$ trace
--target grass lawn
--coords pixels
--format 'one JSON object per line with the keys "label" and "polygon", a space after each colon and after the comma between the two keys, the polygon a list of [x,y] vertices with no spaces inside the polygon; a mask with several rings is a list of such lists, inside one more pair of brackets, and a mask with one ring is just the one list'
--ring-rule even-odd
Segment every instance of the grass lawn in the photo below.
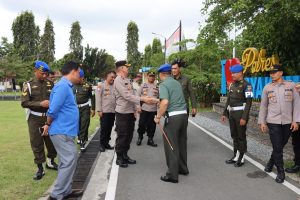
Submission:
{"label": "grass lawn", "polygon": [[16,96],[14,95],[19,96],[21,95],[21,92],[0,92],[0,96]]}
{"label": "grass lawn", "polygon": [[[38,199],[53,183],[56,177],[56,171],[45,169],[46,175],[40,181],[34,181],[32,178],[36,170],[36,166],[33,161],[33,155],[31,150],[27,123],[25,117],[24,109],[20,105],[20,101],[0,101],[0,175],[0,200],[23,199],[29,200]],[[89,133],[92,134],[99,123],[98,117],[94,117],[91,122]]]}

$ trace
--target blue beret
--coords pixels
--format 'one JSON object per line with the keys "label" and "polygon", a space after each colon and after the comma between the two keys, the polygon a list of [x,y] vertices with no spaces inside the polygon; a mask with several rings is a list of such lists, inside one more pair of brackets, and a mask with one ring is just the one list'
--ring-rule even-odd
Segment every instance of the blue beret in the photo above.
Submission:
{"label": "blue beret", "polygon": [[84,77],[84,72],[81,68],[79,74],[80,74],[80,78]]}
{"label": "blue beret", "polygon": [[167,63],[162,65],[161,65],[158,70],[157,72],[170,72],[171,70],[171,65]]}
{"label": "blue beret", "polygon": [[243,71],[243,66],[239,64],[235,64],[237,65],[234,65],[230,67],[230,71],[233,73],[238,73],[242,71]]}
{"label": "blue beret", "polygon": [[50,72],[50,68],[45,62],[37,60],[36,62],[35,60],[35,66],[34,67],[39,70],[43,72]]}

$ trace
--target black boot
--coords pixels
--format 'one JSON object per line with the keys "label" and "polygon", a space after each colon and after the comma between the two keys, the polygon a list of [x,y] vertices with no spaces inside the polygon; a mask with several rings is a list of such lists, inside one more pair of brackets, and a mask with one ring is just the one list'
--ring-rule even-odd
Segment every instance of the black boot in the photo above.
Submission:
{"label": "black boot", "polygon": [[274,166],[274,162],[273,158],[270,158],[270,159],[265,167],[264,171],[268,173],[272,172],[272,170]]}
{"label": "black boot", "polygon": [[131,159],[128,155],[127,152],[123,154],[123,157],[126,163],[129,164],[136,164],[136,160]]}
{"label": "black boot", "polygon": [[277,183],[283,183],[285,179],[285,175],[284,168],[282,167],[277,167],[277,176],[275,180]]}
{"label": "black boot", "polygon": [[141,145],[143,138],[142,136],[139,136],[137,142],[136,143],[139,147]]}
{"label": "black boot", "polygon": [[296,173],[300,171],[300,166],[295,164],[295,165],[289,168],[287,168],[286,167],[285,172],[290,173]]}
{"label": "black boot", "polygon": [[244,153],[240,153],[239,157],[237,161],[234,165],[236,167],[240,167],[244,165],[244,160],[243,156],[244,158]]}
{"label": "black boot", "polygon": [[237,152],[236,148],[235,150],[234,148],[234,156],[230,159],[225,161],[227,165],[228,164],[233,164],[237,161],[234,160],[236,156]]}
{"label": "black boot", "polygon": [[153,147],[157,147],[157,144],[155,144],[152,138],[148,138],[147,146],[148,145]]}
{"label": "black boot", "polygon": [[117,153],[117,157],[116,164],[120,166],[118,167],[127,168],[128,166],[128,165],[125,160],[124,161],[123,154],[121,153]]}
{"label": "black boot", "polygon": [[105,152],[105,146],[102,144],[101,143],[99,148],[100,152]]}
{"label": "black boot", "polygon": [[34,176],[33,179],[36,180],[40,180],[45,174],[43,167],[43,165],[41,164],[37,164],[38,168],[38,170]]}
{"label": "black boot", "polygon": [[51,158],[47,158],[46,161],[46,168],[49,169],[58,170],[58,165],[55,163],[54,158],[49,159]]}
{"label": "black boot", "polygon": [[108,143],[104,145],[105,149],[112,150],[115,148],[113,147]]}

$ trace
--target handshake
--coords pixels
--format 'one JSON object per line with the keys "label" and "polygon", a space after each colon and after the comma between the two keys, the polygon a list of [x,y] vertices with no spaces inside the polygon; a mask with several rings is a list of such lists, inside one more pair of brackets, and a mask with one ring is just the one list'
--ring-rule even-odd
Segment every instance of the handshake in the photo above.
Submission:
{"label": "handshake", "polygon": [[146,96],[142,96],[141,99],[141,101],[145,102],[147,104],[155,104],[159,103],[159,99],[154,98],[152,97]]}

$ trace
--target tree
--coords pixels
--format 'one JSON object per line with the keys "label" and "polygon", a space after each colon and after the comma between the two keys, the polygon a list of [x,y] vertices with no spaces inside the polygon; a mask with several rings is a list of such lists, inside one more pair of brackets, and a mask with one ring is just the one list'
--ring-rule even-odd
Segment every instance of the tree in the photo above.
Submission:
{"label": "tree", "polygon": [[40,47],[40,59],[46,62],[47,63],[53,62],[55,58],[55,35],[52,21],[48,18],[45,23],[44,32],[44,33],[41,38]]}
{"label": "tree", "polygon": [[144,53],[143,62],[143,66],[150,66],[151,64],[152,49],[150,44],[149,44],[145,46]]}
{"label": "tree", "polygon": [[2,58],[7,55],[11,53],[12,53],[13,49],[13,44],[8,42],[8,39],[6,37],[2,37],[1,39],[0,46],[0,58]]}
{"label": "tree", "polygon": [[70,41],[69,47],[71,52],[71,53],[73,56],[73,60],[79,62],[81,62],[83,57],[83,50],[82,41],[83,37],[81,34],[81,27],[79,22],[77,21],[73,23],[72,24],[70,34],[69,42]]}
{"label": "tree", "polygon": [[139,51],[138,50],[138,44],[139,40],[138,27],[136,23],[132,21],[130,21],[127,27],[127,38],[126,42],[127,48],[126,46],[127,52],[127,60],[131,65],[132,63],[133,68],[131,69],[131,73],[137,72],[138,66],[139,68],[142,63],[141,62],[141,55]]}
{"label": "tree", "polygon": [[162,51],[162,46],[160,40],[158,38],[154,38],[152,44],[152,53],[150,61],[152,67],[157,67],[163,64],[165,61],[164,55]]}
{"label": "tree", "polygon": [[250,1],[242,0],[229,0],[227,1],[217,0],[205,2],[204,13],[209,14],[206,27],[206,34],[211,38],[215,38],[212,36],[222,35],[226,34],[226,31],[232,30],[234,23],[240,31],[240,45],[245,48],[246,47],[266,48],[267,52],[271,54],[276,53],[279,55],[281,62],[284,66],[288,66],[288,74],[296,74],[300,68],[300,39],[298,36],[300,29],[300,1],[286,0],[287,1],[269,0]]}
{"label": "tree", "polygon": [[154,38],[152,44],[152,52],[153,54],[162,53],[162,47],[161,42],[158,38]]}
{"label": "tree", "polygon": [[32,12],[26,11],[20,14],[14,21],[12,25],[13,37],[13,45],[15,50],[22,60],[33,60],[36,58],[37,50],[39,39],[39,27],[35,25],[34,16]]}
{"label": "tree", "polygon": [[84,69],[86,78],[90,80],[94,79],[96,77],[103,77],[106,71],[113,70],[114,68],[115,59],[110,55],[107,53],[105,49],[92,48],[88,44],[86,48],[85,46],[85,57],[83,61],[83,65],[82,68]]}

